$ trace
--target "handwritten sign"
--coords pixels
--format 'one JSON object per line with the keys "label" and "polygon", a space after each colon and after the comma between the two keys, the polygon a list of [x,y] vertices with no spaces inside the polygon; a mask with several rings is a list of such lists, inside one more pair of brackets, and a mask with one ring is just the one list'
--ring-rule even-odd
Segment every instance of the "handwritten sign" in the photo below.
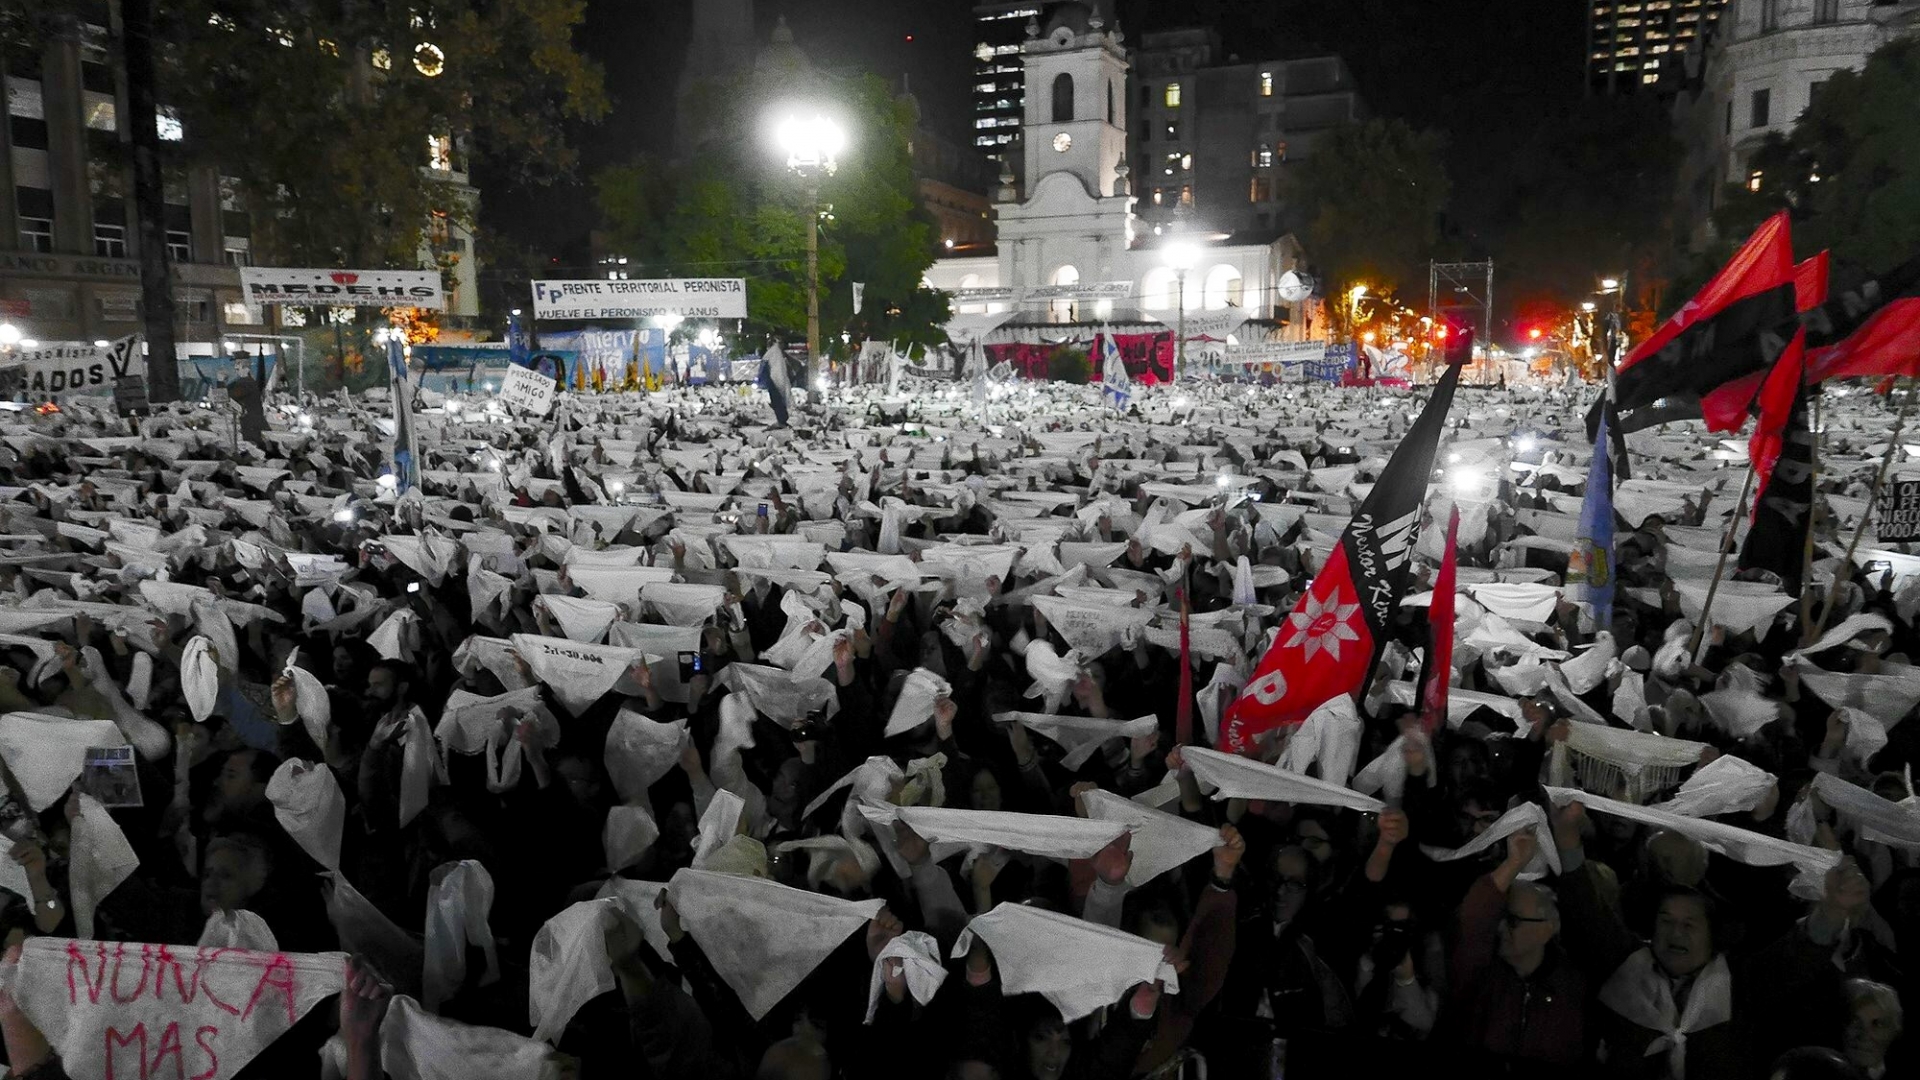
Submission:
{"label": "handwritten sign", "polygon": [[1884,542],[1920,539],[1920,480],[1901,480],[1884,484],[1875,504],[1875,529],[1877,538]]}
{"label": "handwritten sign", "polygon": [[58,1051],[67,1074],[77,1080],[224,1080],[234,1075],[324,999],[344,989],[346,954],[340,953],[303,954],[140,943],[31,938],[24,943],[12,991],[24,1013]]}
{"label": "handwritten sign", "polygon": [[146,375],[146,359],[139,349],[137,336],[128,336],[115,341],[96,344],[78,343],[54,343],[17,351],[8,367],[19,368],[23,382],[22,388],[32,401],[54,400],[65,394],[107,392],[118,379]]}
{"label": "handwritten sign", "polygon": [[508,369],[501,386],[501,397],[508,405],[534,415],[544,416],[551,410],[556,394],[556,383],[554,379],[527,368],[512,364]]}

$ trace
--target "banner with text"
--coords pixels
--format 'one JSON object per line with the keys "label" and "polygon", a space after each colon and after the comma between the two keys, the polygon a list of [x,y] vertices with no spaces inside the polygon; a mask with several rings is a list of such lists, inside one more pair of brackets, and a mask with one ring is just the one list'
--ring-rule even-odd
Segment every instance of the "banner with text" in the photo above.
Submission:
{"label": "banner with text", "polygon": [[17,351],[5,367],[19,372],[20,390],[36,401],[53,400],[64,394],[111,393],[117,379],[147,375],[146,358],[140,350],[137,336],[130,336],[105,344],[71,343],[51,343]]}
{"label": "banner with text", "polygon": [[698,318],[745,318],[747,314],[746,280],[738,278],[709,279],[615,280],[545,280],[531,282],[534,313],[540,319],[626,319],[673,315]]}
{"label": "banner with text", "polygon": [[1327,347],[1325,341],[1306,341],[1304,342],[1264,343],[1228,347],[1226,354],[1226,362],[1245,365],[1266,364],[1290,365],[1323,361]]}
{"label": "banner with text", "polygon": [[508,405],[534,415],[545,416],[552,407],[557,391],[556,379],[526,367],[510,365],[501,383],[500,397]]}
{"label": "banner with text", "polygon": [[241,267],[240,272],[245,302],[251,305],[271,303],[322,306],[410,307],[443,310],[446,305],[438,270],[356,270]]}
{"label": "banner with text", "polygon": [[1920,539],[1920,479],[1902,479],[1884,484],[1876,500],[1875,511],[1875,534],[1881,542],[1902,541]]}
{"label": "banner with text", "polygon": [[[1184,332],[1188,340],[1207,339],[1223,343],[1248,320],[1250,314],[1244,309],[1231,307],[1221,310],[1187,311],[1184,317]],[[1177,331],[1183,325],[1181,316],[1177,312],[1151,311],[1146,313],[1151,318]]]}
{"label": "banner with text", "polygon": [[34,937],[24,942],[10,991],[21,1009],[57,1053],[64,1074],[78,1080],[125,1080],[176,1076],[220,1080],[236,1076],[249,1062],[323,1000],[343,991],[347,954],[260,952],[238,949]]}

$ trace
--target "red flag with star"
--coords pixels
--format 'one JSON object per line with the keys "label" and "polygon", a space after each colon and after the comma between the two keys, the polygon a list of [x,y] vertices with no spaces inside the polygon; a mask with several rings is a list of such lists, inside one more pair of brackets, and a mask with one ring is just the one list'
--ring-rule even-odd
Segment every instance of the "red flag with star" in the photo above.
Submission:
{"label": "red flag with star", "polygon": [[1436,383],[1433,393],[1306,592],[1280,626],[1273,643],[1222,721],[1221,749],[1236,753],[1251,753],[1257,736],[1274,728],[1299,724],[1326,700],[1361,689],[1405,589],[1408,563],[1417,537],[1420,515],[1437,445],[1461,370],[1455,365]]}

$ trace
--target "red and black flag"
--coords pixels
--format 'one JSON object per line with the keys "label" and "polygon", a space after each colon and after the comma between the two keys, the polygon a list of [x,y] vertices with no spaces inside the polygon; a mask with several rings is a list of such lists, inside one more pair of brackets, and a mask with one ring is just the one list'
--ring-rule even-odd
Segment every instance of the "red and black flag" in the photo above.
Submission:
{"label": "red and black flag", "polygon": [[[1770,370],[1785,350],[1797,326],[1795,278],[1787,215],[1783,211],[1763,224],[1714,278],[1623,360],[1614,378],[1613,398],[1623,434],[1665,422],[1706,416],[1711,426],[1738,428],[1759,382],[1746,378]],[[1598,428],[1598,411],[1589,417],[1589,433]]]}
{"label": "red and black flag", "polygon": [[1840,292],[1808,316],[1808,380],[1817,383],[1831,378],[1920,374],[1920,255],[1901,266]]}
{"label": "red and black flag", "polygon": [[1761,419],[1749,447],[1758,484],[1752,526],[1742,546],[1738,564],[1740,570],[1760,569],[1779,577],[1787,594],[1798,595],[1802,586],[1805,547],[1813,503],[1814,435],[1808,423],[1808,392],[1804,374],[1801,337],[1797,334],[1787,356],[1769,377],[1762,393]]}
{"label": "red and black flag", "polygon": [[1240,696],[1230,706],[1221,728],[1221,749],[1235,753],[1250,753],[1257,735],[1278,727],[1299,724],[1324,702],[1362,688],[1406,587],[1407,572],[1437,445],[1462,369],[1451,365],[1437,383],[1422,413],[1409,430],[1326,561],[1286,620]]}
{"label": "red and black flag", "polygon": [[1436,577],[1429,609],[1429,640],[1421,675],[1418,708],[1422,728],[1429,736],[1446,723],[1456,616],[1458,505],[1450,509],[1443,557]]}

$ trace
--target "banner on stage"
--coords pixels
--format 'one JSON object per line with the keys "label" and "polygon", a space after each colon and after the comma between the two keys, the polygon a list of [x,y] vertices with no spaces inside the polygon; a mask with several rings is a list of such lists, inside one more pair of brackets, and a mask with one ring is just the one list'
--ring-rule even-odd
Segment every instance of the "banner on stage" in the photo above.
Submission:
{"label": "banner on stage", "polygon": [[699,318],[745,318],[747,314],[747,292],[744,278],[715,278],[705,279],[613,280],[544,280],[532,282],[534,315],[543,319],[625,319],[675,315]]}
{"label": "banner on stage", "polygon": [[323,306],[413,307],[440,310],[445,308],[441,277],[437,270],[358,270],[240,267],[244,301],[250,305],[270,303]]}
{"label": "banner on stage", "polygon": [[1228,347],[1226,354],[1226,362],[1246,365],[1265,364],[1280,364],[1291,365],[1323,361],[1328,347],[1322,340],[1305,342],[1267,343]]}
{"label": "banner on stage", "polygon": [[1010,304],[1017,302],[1021,294],[1021,290],[1015,287],[973,287],[950,290],[954,304],[967,306],[999,303]]}
{"label": "banner on stage", "polygon": [[1183,325],[1179,316],[1162,312],[1147,312],[1148,316],[1172,329],[1184,329],[1187,340],[1208,339],[1223,343],[1248,320],[1249,313],[1240,307],[1214,311],[1190,311],[1185,314]]}
{"label": "banner on stage", "polygon": [[119,379],[145,376],[147,372],[146,358],[140,350],[138,336],[130,335],[103,345],[83,343],[51,343],[16,351],[5,368],[19,372],[20,386],[33,400],[51,400],[63,394],[111,392]]}
{"label": "banner on stage", "polygon": [[1022,303],[1065,301],[1125,300],[1131,297],[1133,286],[1132,281],[1108,281],[1031,287],[1023,290],[1021,298]]}
{"label": "banner on stage", "polygon": [[1329,382],[1339,382],[1354,365],[1354,351],[1350,343],[1330,343],[1324,346],[1321,359],[1307,360],[1302,366],[1305,376],[1310,379]]}
{"label": "banner on stage", "polygon": [[509,367],[501,385],[500,395],[503,401],[510,406],[535,415],[544,416],[551,410],[556,394],[556,383],[554,379],[528,368],[515,365]]}
{"label": "banner on stage", "polygon": [[1875,504],[1875,536],[1882,542],[1902,541],[1920,539],[1920,480],[1897,480],[1884,484]]}

